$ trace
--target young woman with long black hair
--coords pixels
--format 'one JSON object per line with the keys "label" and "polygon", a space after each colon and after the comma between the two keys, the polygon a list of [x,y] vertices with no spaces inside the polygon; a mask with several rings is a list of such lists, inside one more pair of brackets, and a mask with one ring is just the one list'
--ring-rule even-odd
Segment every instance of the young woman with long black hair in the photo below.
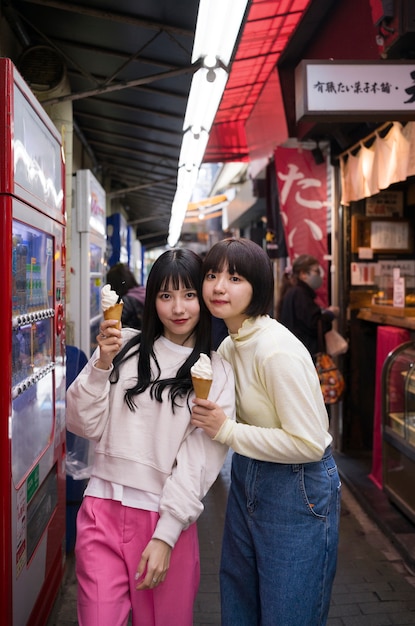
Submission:
{"label": "young woman with long black hair", "polygon": [[67,426],[70,431],[96,442],[92,474],[77,518],[76,569],[78,584],[78,618],[80,626],[126,626],[131,609],[133,626],[191,626],[194,602],[199,585],[199,557],[196,521],[203,509],[202,499],[220,472],[228,449],[226,445],[215,441],[190,423],[192,387],[190,369],[202,352],[211,356],[213,381],[209,397],[223,409],[230,419],[234,419],[234,377],[229,364],[211,350],[210,315],[201,299],[201,259],[190,250],[178,249],[165,252],[155,262],[148,276],[142,332],[131,329],[117,330],[114,320],[102,321],[98,340],[99,347],[84,369],[70,387],[67,394]]}

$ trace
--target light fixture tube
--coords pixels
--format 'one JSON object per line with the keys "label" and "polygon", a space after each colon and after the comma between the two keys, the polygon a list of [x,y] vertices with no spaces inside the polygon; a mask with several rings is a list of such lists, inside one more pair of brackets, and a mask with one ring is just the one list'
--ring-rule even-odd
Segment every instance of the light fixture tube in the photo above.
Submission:
{"label": "light fixture tube", "polygon": [[217,57],[227,66],[229,65],[234,48],[245,13],[248,2],[248,0],[200,0],[192,57],[192,63],[207,56]]}
{"label": "light fixture tube", "polygon": [[180,192],[187,193],[188,190],[192,191],[197,181],[199,167],[195,166],[188,169],[184,167],[180,167],[178,171],[177,186],[177,191]]}
{"label": "light fixture tube", "polygon": [[199,167],[201,164],[206,148],[209,137],[209,134],[203,129],[196,134],[190,128],[184,133],[179,160],[179,167],[184,166],[187,170],[194,166]]}
{"label": "light fixture tube", "polygon": [[193,190],[189,190],[188,198],[183,193],[175,194],[179,196],[173,200],[172,209],[169,227],[168,244],[170,247],[174,247],[179,239],[187,208]]}
{"label": "light fixture tube", "polygon": [[174,199],[172,205],[169,227],[168,245],[172,247],[176,244],[180,236],[182,226],[189,202],[190,202],[193,191],[197,181],[199,167],[194,167],[189,170],[184,167],[180,167],[178,171],[177,187]]}
{"label": "light fixture tube", "polygon": [[[184,135],[180,154],[176,194],[173,202],[169,230],[168,243],[172,248],[179,240],[183,222],[197,179],[199,168],[203,158],[212,125],[221,101],[228,77],[229,66],[242,23],[247,9],[248,0],[200,0],[192,57],[192,62],[206,59],[208,67],[202,65],[193,76],[186,111],[183,130],[187,131],[192,127],[202,128],[206,135],[200,135],[199,139],[186,134]],[[216,60],[216,65],[211,64]]]}
{"label": "light fixture tube", "polygon": [[225,88],[228,77],[227,71],[220,67],[214,70],[216,76],[214,82],[208,82],[207,77],[208,69],[202,67],[193,75],[183,127],[184,130],[192,126],[201,127],[209,133],[215,117]]}

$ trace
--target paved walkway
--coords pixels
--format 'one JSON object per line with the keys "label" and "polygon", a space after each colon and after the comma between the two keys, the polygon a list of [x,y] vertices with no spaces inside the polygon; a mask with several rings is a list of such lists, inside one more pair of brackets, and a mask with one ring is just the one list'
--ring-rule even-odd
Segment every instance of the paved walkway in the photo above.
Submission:
{"label": "paved walkway", "polygon": [[[350,490],[343,484],[342,510],[338,567],[333,592],[328,626],[386,626],[393,625],[408,626],[415,623],[415,572],[409,571],[390,541],[369,518],[355,499]],[[225,505],[229,483],[230,456],[218,479],[205,499],[205,510],[199,521],[199,528],[202,574],[200,588],[195,607],[194,626],[220,626],[220,613],[218,579],[221,537],[223,525]],[[77,626],[76,611],[76,581],[73,568],[73,556],[68,556],[67,574],[53,615],[47,626]]]}

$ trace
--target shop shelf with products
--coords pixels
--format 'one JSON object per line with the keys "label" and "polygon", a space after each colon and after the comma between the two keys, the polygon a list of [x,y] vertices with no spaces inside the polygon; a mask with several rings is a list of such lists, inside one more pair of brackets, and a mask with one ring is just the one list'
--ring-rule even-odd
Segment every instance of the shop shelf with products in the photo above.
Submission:
{"label": "shop shelf with products", "polygon": [[[414,271],[415,265],[413,260],[396,261],[380,263],[379,274],[375,276],[378,287],[378,291],[372,298],[371,310],[375,313],[383,314],[400,317],[411,317],[415,316],[415,278]],[[394,281],[393,272],[400,271],[400,276],[403,280],[404,302],[401,302],[402,306],[398,306],[394,297]],[[385,272],[385,266],[389,268]],[[397,268],[394,271],[393,267]]]}

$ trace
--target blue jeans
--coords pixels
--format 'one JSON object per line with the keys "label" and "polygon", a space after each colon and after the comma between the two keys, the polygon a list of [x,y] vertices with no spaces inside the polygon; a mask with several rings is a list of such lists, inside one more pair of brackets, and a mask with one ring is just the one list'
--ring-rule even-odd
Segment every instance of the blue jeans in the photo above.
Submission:
{"label": "blue jeans", "polygon": [[281,464],[258,461],[233,453],[231,483],[228,501],[222,549],[220,582],[221,588],[222,626],[325,626],[330,605],[331,591],[336,569],[339,529],[341,485],[335,461],[329,448],[321,461],[302,464]]}

